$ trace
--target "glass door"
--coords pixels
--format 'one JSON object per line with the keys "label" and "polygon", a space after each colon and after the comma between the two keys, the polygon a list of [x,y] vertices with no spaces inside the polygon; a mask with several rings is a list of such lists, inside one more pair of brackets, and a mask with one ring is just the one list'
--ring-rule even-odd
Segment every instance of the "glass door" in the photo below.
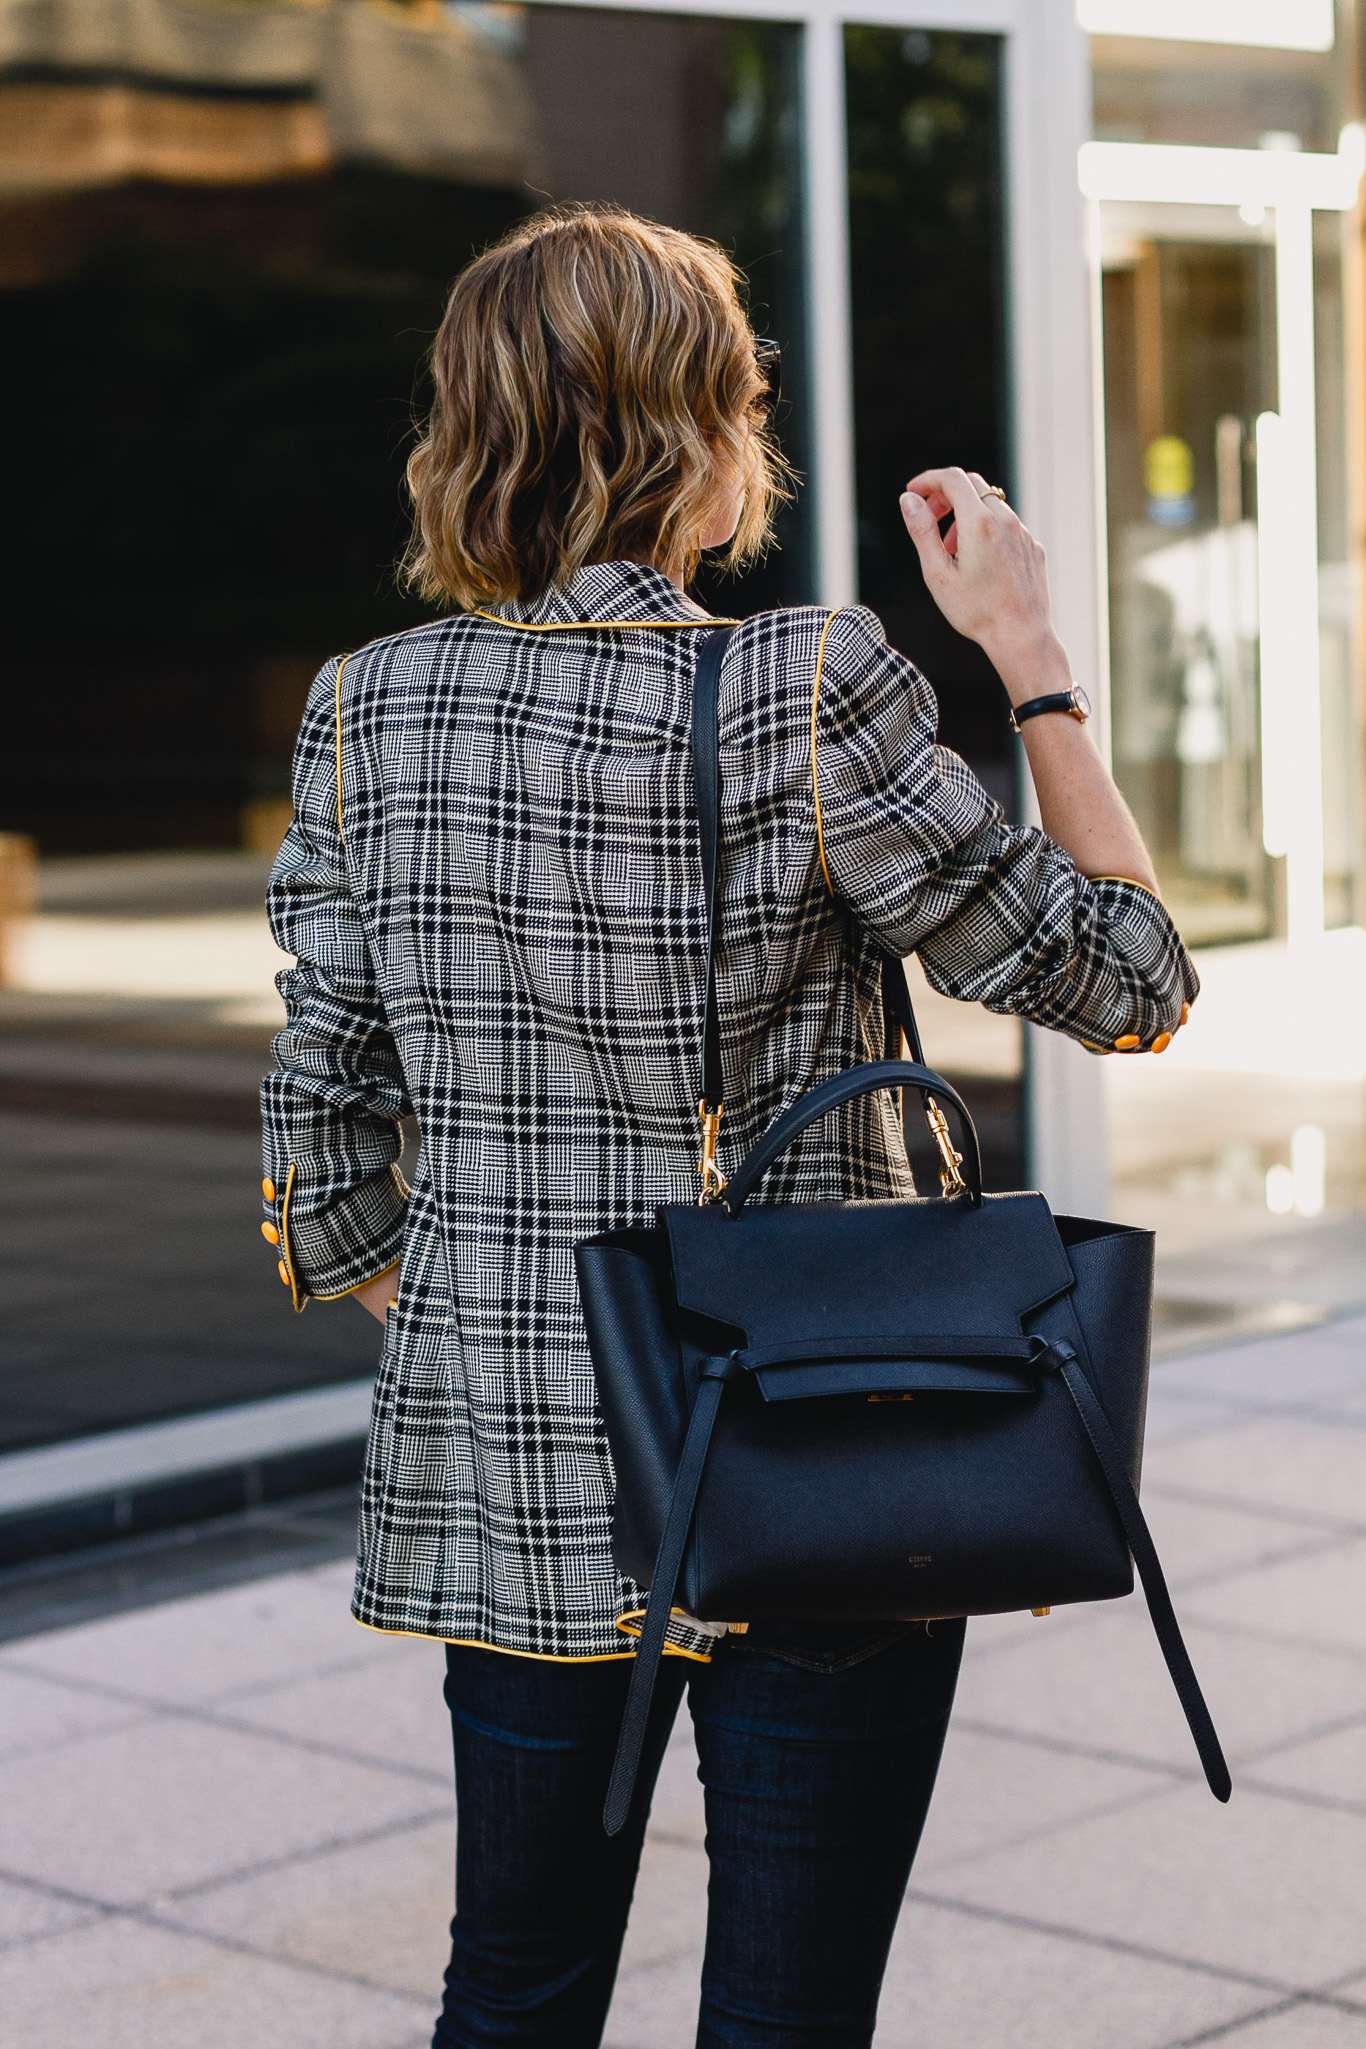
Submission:
{"label": "glass door", "polygon": [[1102,274],[1114,770],[1155,858],[1164,894],[1189,944],[1260,938],[1274,929],[1273,869],[1263,845],[1256,500],[1256,420],[1276,404],[1275,253],[1267,223],[1245,221],[1237,209],[1111,203],[1102,207]]}

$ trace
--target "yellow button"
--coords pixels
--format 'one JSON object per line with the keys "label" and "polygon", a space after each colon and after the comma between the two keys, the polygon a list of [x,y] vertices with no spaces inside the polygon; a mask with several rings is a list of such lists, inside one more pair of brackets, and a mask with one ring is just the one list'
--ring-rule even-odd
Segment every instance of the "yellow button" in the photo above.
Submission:
{"label": "yellow button", "polygon": [[1151,1049],[1154,1054],[1160,1054],[1165,1051],[1171,1042],[1172,1034],[1165,1031],[1158,1035],[1154,1041]]}
{"label": "yellow button", "polygon": [[261,1226],[261,1234],[271,1245],[278,1245],[280,1241],[280,1234],[275,1225],[269,1222],[263,1222]]}
{"label": "yellow button", "polygon": [[1183,1003],[1179,1022],[1182,1027],[1187,1023],[1190,1013],[1190,1007],[1189,1003]]}
{"label": "yellow button", "polygon": [[268,1177],[262,1180],[262,1193],[267,1201],[273,1201],[275,1197],[275,1186],[273,1180]]}
{"label": "yellow button", "polygon": [[1126,1051],[1137,1048],[1141,1042],[1138,1034],[1126,1034],[1117,1038],[1114,1043],[1116,1050]]}
{"label": "yellow button", "polygon": [[289,1285],[289,1273],[284,1260],[279,1260],[278,1265],[279,1277],[284,1284]]}

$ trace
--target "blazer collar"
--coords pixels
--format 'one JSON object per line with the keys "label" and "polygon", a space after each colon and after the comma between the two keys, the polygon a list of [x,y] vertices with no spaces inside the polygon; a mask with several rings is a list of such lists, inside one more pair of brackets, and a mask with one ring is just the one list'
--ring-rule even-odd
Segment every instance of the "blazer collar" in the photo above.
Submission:
{"label": "blazer collar", "polygon": [[527,625],[567,625],[579,622],[617,624],[707,623],[710,615],[681,592],[662,572],[635,562],[615,562],[585,566],[564,589],[551,588],[529,602],[519,601],[483,607],[488,613]]}

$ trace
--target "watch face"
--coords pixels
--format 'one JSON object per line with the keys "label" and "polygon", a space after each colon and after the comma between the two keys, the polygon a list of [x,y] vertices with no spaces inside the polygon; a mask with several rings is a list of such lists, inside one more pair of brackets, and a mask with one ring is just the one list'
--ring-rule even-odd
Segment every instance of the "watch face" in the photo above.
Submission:
{"label": "watch face", "polygon": [[1072,699],[1076,714],[1083,720],[1087,719],[1091,716],[1092,708],[1088,695],[1080,685],[1074,684],[1071,691]]}

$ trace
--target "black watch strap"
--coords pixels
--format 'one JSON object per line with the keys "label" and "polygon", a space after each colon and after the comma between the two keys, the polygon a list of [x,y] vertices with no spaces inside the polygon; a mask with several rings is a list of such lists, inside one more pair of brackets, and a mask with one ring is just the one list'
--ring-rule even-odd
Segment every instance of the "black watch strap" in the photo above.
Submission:
{"label": "black watch strap", "polygon": [[1010,723],[1017,731],[1022,722],[1033,717],[1051,713],[1065,713],[1084,723],[1090,714],[1089,700],[1075,683],[1069,690],[1044,694],[1014,707],[1010,716]]}

